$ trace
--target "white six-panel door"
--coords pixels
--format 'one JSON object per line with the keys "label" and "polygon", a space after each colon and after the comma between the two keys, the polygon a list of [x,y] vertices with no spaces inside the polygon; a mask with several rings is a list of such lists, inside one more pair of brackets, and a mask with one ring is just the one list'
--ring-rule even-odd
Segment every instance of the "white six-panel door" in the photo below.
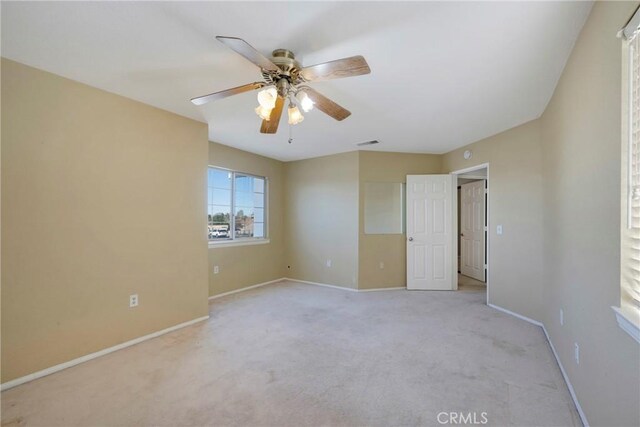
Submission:
{"label": "white six-panel door", "polygon": [[468,276],[481,281],[485,281],[485,181],[483,180],[461,185],[461,261],[460,270],[461,274]]}
{"label": "white six-panel door", "polygon": [[452,215],[453,199],[455,195],[452,176],[448,175],[407,175],[407,182],[407,285],[407,289],[436,290],[453,290],[453,242]]}

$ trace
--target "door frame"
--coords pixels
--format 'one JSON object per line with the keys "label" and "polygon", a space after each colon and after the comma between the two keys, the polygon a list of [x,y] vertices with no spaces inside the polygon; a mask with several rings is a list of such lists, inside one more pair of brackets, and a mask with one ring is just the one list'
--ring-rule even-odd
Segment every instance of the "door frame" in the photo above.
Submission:
{"label": "door frame", "polygon": [[[486,186],[487,190],[486,201],[486,216],[485,220],[487,225],[486,242],[485,240],[486,250],[486,293],[486,304],[488,305],[490,301],[490,262],[491,220],[491,210],[489,194],[491,188],[490,181],[490,163],[483,163],[474,166],[450,172],[453,176],[455,188],[457,189],[459,175],[483,169],[487,170],[486,179]],[[453,253],[454,265],[453,271],[454,285],[453,289],[458,291],[458,265],[457,261],[458,243],[458,236],[460,231],[458,229],[458,204],[457,197],[454,197],[453,220],[452,226],[454,231]]]}

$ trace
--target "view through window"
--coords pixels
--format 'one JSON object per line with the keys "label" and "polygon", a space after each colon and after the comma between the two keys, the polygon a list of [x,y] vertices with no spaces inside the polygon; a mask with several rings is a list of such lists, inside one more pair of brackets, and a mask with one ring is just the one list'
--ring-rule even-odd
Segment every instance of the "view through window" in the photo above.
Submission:
{"label": "view through window", "polygon": [[208,235],[210,241],[224,241],[238,239],[245,239],[266,238],[265,218],[266,194],[266,178],[218,168],[210,167],[208,171]]}

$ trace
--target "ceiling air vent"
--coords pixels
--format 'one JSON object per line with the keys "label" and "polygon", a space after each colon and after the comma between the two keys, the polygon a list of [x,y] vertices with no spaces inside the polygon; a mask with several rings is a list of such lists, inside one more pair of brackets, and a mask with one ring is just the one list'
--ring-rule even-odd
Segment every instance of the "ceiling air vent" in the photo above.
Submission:
{"label": "ceiling air vent", "polygon": [[373,140],[371,141],[363,142],[355,144],[358,146],[365,146],[377,144],[380,142],[377,140]]}

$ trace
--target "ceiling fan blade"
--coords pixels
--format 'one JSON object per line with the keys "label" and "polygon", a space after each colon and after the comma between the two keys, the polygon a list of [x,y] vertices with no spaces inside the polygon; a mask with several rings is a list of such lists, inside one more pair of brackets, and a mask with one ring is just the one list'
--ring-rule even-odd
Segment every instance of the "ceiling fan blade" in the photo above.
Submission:
{"label": "ceiling fan blade", "polygon": [[285,100],[282,97],[278,96],[274,107],[271,112],[269,121],[263,119],[260,131],[262,133],[275,134],[277,131],[282,113]]}
{"label": "ceiling fan blade", "polygon": [[214,100],[216,100],[235,95],[264,87],[266,84],[262,82],[255,82],[252,83],[218,92],[194,98],[191,99],[191,102],[196,105],[202,105]]}
{"label": "ceiling fan blade", "polygon": [[216,39],[262,69],[273,71],[279,71],[279,67],[270,60],[259,52],[244,40],[239,38],[234,37],[216,36]]}
{"label": "ceiling fan blade", "polygon": [[346,58],[305,67],[300,70],[300,75],[307,81],[318,81],[342,78],[368,74],[372,72],[363,56],[354,56]]}
{"label": "ceiling fan blade", "polygon": [[303,89],[309,98],[314,102],[314,106],[326,114],[330,116],[336,120],[341,121],[351,115],[351,112],[347,110],[341,106],[308,86],[304,86]]}

